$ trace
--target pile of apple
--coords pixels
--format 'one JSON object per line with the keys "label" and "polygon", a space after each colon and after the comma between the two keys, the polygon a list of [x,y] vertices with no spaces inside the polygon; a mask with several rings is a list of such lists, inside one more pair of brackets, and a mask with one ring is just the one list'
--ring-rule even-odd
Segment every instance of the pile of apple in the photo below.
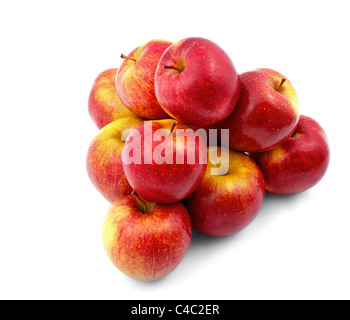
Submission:
{"label": "pile of apple", "polygon": [[[311,188],[325,175],[329,161],[329,148],[326,135],[318,123],[310,117],[299,115],[296,93],[289,80],[279,73],[270,69],[258,69],[238,75],[230,57],[216,44],[204,38],[187,38],[173,43],[163,40],[152,40],[134,50],[123,58],[120,68],[106,70],[96,78],[89,96],[89,113],[100,130],[89,147],[87,158],[87,171],[92,182],[102,195],[112,203],[103,223],[103,241],[105,249],[112,263],[125,274],[136,279],[150,281],[164,276],[173,270],[183,258],[190,244],[193,228],[204,234],[217,237],[228,236],[238,232],[248,225],[256,216],[263,202],[265,191],[275,194],[295,194]],[[218,138],[208,142],[207,136],[218,133]]]}

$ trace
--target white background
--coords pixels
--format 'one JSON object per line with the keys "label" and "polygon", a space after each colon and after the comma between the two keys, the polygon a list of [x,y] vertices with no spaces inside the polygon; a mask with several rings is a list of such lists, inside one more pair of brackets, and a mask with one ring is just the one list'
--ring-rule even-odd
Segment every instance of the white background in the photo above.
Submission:
{"label": "white background", "polygon": [[[0,128],[1,134],[0,181],[1,187],[0,210],[0,299],[346,299],[350,298],[350,286],[349,131],[349,56],[349,19],[346,1],[163,1],[101,1],[1,1],[0,8]],[[201,36],[215,41],[230,55],[239,73],[259,67],[273,68],[289,78],[297,91],[302,113],[314,117],[323,127],[328,135],[331,149],[331,162],[327,174],[319,184],[305,193],[293,196],[267,196],[258,217],[250,226],[235,236],[219,239],[210,238],[194,233],[192,244],[180,266],[167,277],[152,283],[142,283],[124,276],[109,261],[102,246],[101,225],[109,205],[89,182],[85,166],[86,152],[90,142],[98,131],[88,114],[87,107],[88,94],[95,77],[103,70],[121,65],[120,53],[127,53],[150,39],[163,38],[175,41],[190,36]]]}

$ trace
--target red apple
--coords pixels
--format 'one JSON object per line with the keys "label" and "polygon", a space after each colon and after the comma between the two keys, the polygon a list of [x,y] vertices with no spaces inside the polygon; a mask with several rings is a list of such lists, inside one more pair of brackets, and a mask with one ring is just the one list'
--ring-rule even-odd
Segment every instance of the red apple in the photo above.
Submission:
{"label": "red apple", "polygon": [[240,91],[240,80],[235,68],[229,56],[216,44],[209,40],[201,38],[186,38],[171,45],[164,53],[159,62],[155,78],[155,87],[157,99],[165,111],[173,117],[178,120],[189,125],[198,126],[206,126],[220,121],[226,118],[233,110],[238,100]]}
{"label": "red apple", "polygon": [[104,71],[98,75],[94,82],[89,96],[88,105],[89,114],[99,129],[103,128],[106,125],[116,120],[121,118],[135,116],[121,101],[116,90],[115,83],[116,74],[118,69],[114,68],[115,69],[109,69]]}
{"label": "red apple", "polygon": [[119,69],[116,78],[116,88],[121,100],[132,112],[141,117],[147,119],[158,119],[169,118],[169,116],[160,106],[155,95],[154,80],[156,68],[162,53],[173,43],[165,40],[152,40],[135,49],[127,56],[121,55],[124,60]]}
{"label": "red apple", "polygon": [[[207,235],[218,237],[231,235],[241,230],[249,224],[256,216],[263,202],[265,187],[264,177],[260,169],[254,161],[245,154],[224,148],[208,147],[208,166],[204,177],[201,183],[194,193],[184,201],[192,220],[192,224],[194,229]],[[217,151],[221,158],[221,167],[218,166],[216,158]],[[222,157],[225,151],[227,156]]]}
{"label": "red apple", "polygon": [[139,198],[133,195],[129,195],[117,200],[110,208],[105,218],[103,226],[103,243],[108,256],[114,265],[123,273],[137,280],[150,281],[155,280],[164,276],[173,270],[182,260],[190,244],[192,233],[191,220],[185,207],[181,202],[172,204],[164,205],[146,202]]}
{"label": "red apple", "polygon": [[259,152],[271,149],[285,142],[293,133],[297,125],[299,116],[297,96],[293,87],[286,77],[277,72],[270,69],[258,69],[240,75],[242,85],[240,98],[236,107],[232,114],[226,119],[216,125],[218,129],[230,129],[230,148],[235,150],[249,152]]}
{"label": "red apple", "polygon": [[292,194],[304,191],[312,187],[320,181],[326,172],[328,167],[330,155],[328,141],[325,132],[317,122],[311,118],[303,115],[300,118],[299,123],[293,135],[282,145],[272,150],[261,153],[251,154],[262,170],[266,181],[266,190],[271,193],[278,194]]}
{"label": "red apple", "polygon": [[88,174],[93,184],[106,199],[111,202],[131,193],[132,189],[127,180],[124,174],[121,158],[121,154],[128,131],[129,130],[133,129],[143,122],[143,120],[136,117],[119,119],[105,126],[93,140],[89,148],[87,156],[87,168]]}
{"label": "red apple", "polygon": [[[189,196],[197,187],[200,183],[206,169],[206,146],[200,137],[196,136],[193,131],[186,126],[181,124],[176,125],[176,121],[172,120],[162,120],[158,121],[146,122],[135,129],[129,136],[126,141],[125,146],[122,152],[122,157],[124,172],[130,184],[140,197],[147,200],[162,203],[172,203],[180,201]],[[181,130],[184,132],[177,132]]]}

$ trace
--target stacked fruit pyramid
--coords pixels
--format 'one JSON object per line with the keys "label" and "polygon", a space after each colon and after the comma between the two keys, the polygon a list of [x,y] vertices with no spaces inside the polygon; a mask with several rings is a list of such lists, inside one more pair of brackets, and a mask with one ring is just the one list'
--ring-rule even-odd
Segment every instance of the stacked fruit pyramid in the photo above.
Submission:
{"label": "stacked fruit pyramid", "polygon": [[133,278],[150,282],[164,276],[173,270],[183,258],[191,242],[192,228],[209,236],[219,237],[228,236],[240,231],[255,218],[263,202],[265,191],[275,194],[288,194],[299,193],[312,187],[325,175],[329,161],[329,149],[326,135],[318,123],[310,117],[299,115],[298,102],[294,88],[286,77],[271,69],[260,69],[238,74],[229,56],[215,42],[202,38],[187,38],[173,43],[165,40],[152,40],[137,48],[127,55],[121,55],[122,62],[119,68],[106,70],[96,78],[89,96],[89,113],[100,130],[89,147],[87,158],[87,170],[92,183],[106,199],[112,203],[103,223],[103,243],[110,260],[120,271]]}

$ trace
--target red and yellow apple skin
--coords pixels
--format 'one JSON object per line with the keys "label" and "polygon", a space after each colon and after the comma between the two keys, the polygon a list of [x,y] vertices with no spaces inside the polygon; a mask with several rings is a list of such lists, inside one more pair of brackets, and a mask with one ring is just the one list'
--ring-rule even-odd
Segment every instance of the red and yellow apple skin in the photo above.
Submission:
{"label": "red and yellow apple skin", "polygon": [[328,140],[324,131],[316,121],[309,117],[301,115],[298,125],[293,135],[282,145],[272,150],[261,153],[256,153],[251,155],[261,168],[266,180],[266,191],[275,194],[295,194],[306,190],[312,187],[322,179],[327,170],[330,158],[330,154]]}
{"label": "red and yellow apple skin", "polygon": [[89,113],[92,119],[100,130],[102,128],[106,125],[116,120],[121,118],[134,116],[134,114],[128,109],[125,106],[121,101],[116,90],[115,82],[116,74],[118,69],[114,68],[104,71],[98,75],[94,82],[89,96],[88,103],[88,107]]}
{"label": "red and yellow apple skin", "polygon": [[166,40],[152,40],[133,50],[122,63],[118,71],[116,78],[116,85],[117,91],[121,100],[126,106],[131,111],[140,117],[146,119],[165,119],[170,117],[160,106],[156,97],[154,85],[155,72],[160,58],[163,53],[172,43]]}
{"label": "red and yellow apple skin", "polygon": [[293,133],[297,125],[299,117],[298,104],[297,97],[294,89],[290,82],[282,74],[270,69],[256,69],[256,70],[244,73],[240,75],[241,83],[242,84],[240,98],[234,110],[230,116],[215,126],[219,129],[230,129],[230,148],[235,150],[247,152],[260,152],[269,150],[285,142]]}
{"label": "red and yellow apple skin", "polygon": [[216,44],[209,40],[201,38],[187,38],[174,43],[165,51],[160,60],[157,69],[155,79],[155,87],[157,99],[165,111],[174,118],[188,125],[196,126],[200,127],[210,125],[226,118],[233,110],[238,100],[240,91],[240,80],[235,68],[229,56]]}
{"label": "red and yellow apple skin", "polygon": [[[201,181],[206,169],[206,146],[202,139],[193,133],[186,136],[181,133],[177,134],[176,130],[181,129],[185,130],[185,135],[188,127],[180,123],[176,125],[172,133],[169,132],[166,140],[161,136],[165,136],[160,130],[171,130],[174,120],[159,120],[152,122],[151,130],[145,130],[144,124],[139,126],[128,136],[122,153],[123,169],[129,183],[139,196],[146,200],[161,203],[172,203],[180,201],[189,196],[197,187]],[[128,163],[128,159],[130,152],[131,144],[141,146],[140,154],[141,154],[140,163]],[[165,144],[167,150],[173,150],[172,154],[162,154],[158,156],[155,152],[155,148],[160,148],[160,144]],[[189,164],[188,152],[193,152],[195,156],[195,160],[193,164]],[[145,148],[145,141],[152,141],[152,148]],[[184,145],[176,141],[178,137],[183,137]],[[177,157],[181,155],[184,163],[177,163]],[[192,143],[195,143],[195,148],[191,148]],[[164,159],[164,163],[160,164],[162,158]],[[151,159],[148,164],[145,159]]]}
{"label": "red and yellow apple skin", "polygon": [[143,122],[143,120],[137,117],[119,119],[107,125],[99,132],[90,145],[87,156],[87,171],[91,181],[97,189],[108,201],[113,202],[119,198],[129,194],[133,191],[124,174],[122,165],[121,154],[125,141],[122,140],[124,130],[133,129]]}
{"label": "red and yellow apple skin", "polygon": [[106,216],[103,225],[103,243],[108,256],[114,265],[122,272],[128,276],[138,280],[147,281],[152,281],[160,278],[171,272],[182,260],[190,245],[192,233],[191,221],[188,212],[181,202],[172,204],[164,205],[152,203],[147,203],[147,210],[144,210],[143,205],[133,194],[122,198],[113,203]]}
{"label": "red and yellow apple skin", "polygon": [[[263,175],[260,169],[254,161],[245,154],[231,150],[229,150],[229,169],[227,173],[223,172],[218,175],[212,175],[211,170],[218,166],[211,162],[209,156],[207,169],[204,177],[201,183],[197,189],[184,203],[191,217],[193,228],[198,231],[207,235],[218,237],[228,236],[238,232],[248,225],[256,216],[263,202],[265,190],[265,183]],[[218,152],[216,147],[208,147],[208,155]]]}

